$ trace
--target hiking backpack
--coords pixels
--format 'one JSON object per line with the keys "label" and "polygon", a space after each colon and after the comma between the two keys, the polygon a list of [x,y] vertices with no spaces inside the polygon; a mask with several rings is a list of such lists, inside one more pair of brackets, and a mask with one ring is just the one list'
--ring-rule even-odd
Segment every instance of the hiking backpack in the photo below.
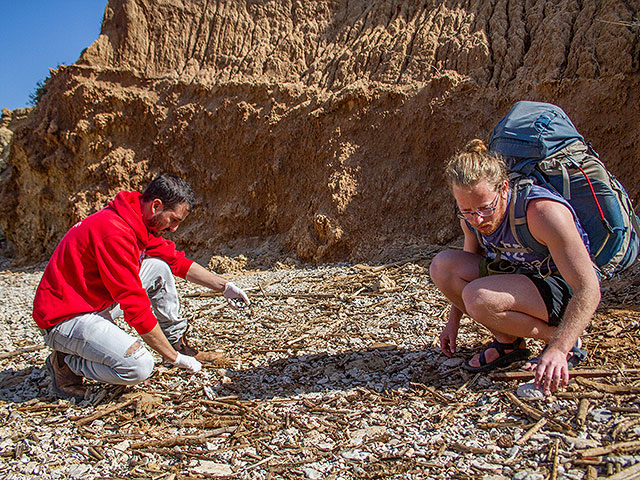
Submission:
{"label": "hiking backpack", "polygon": [[513,235],[528,253],[533,252],[544,258],[549,255],[548,249],[533,238],[526,223],[525,200],[533,182],[561,195],[570,203],[589,238],[591,258],[603,276],[608,278],[631,266],[638,255],[640,224],[628,195],[618,180],[614,178],[599,159],[597,154],[578,132],[566,113],[559,107],[551,104],[527,101],[521,101],[516,103],[503,119],[493,129],[489,143],[489,151],[500,155],[506,161],[514,194],[509,213]]}

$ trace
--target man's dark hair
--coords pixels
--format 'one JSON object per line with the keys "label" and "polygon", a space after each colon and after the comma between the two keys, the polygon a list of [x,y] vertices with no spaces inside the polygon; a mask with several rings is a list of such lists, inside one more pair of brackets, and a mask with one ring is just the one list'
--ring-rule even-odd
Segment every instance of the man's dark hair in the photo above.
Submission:
{"label": "man's dark hair", "polygon": [[172,174],[163,174],[152,181],[147,187],[142,195],[143,201],[147,202],[152,201],[157,198],[161,200],[165,208],[172,211],[182,203],[187,203],[191,212],[195,204],[194,194],[190,185],[183,179]]}

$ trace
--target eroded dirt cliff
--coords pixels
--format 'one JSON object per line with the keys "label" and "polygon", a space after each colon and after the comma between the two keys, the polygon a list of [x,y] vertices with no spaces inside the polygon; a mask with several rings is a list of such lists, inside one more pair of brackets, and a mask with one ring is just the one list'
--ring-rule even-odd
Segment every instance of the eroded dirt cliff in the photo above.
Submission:
{"label": "eroded dirt cliff", "polygon": [[487,137],[494,123],[519,99],[541,100],[561,105],[638,202],[640,198],[639,124],[640,2],[634,1],[368,1],[303,1],[109,0],[100,36],[82,55],[75,65],[59,68],[46,82],[47,93],[14,134],[8,168],[2,175],[0,227],[15,246],[18,258],[46,258],[72,223],[103,206],[119,189],[141,189],[159,171],[180,174],[191,182],[201,202],[174,239],[191,253],[216,253],[286,251],[306,261],[377,259],[406,247],[448,242],[458,234],[451,199],[441,177],[443,161],[472,137]]}

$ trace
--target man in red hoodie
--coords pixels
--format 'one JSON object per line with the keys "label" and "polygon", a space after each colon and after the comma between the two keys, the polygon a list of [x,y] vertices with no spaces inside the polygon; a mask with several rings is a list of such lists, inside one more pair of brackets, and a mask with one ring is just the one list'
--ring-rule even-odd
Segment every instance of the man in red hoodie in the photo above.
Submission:
{"label": "man in red hoodie", "polygon": [[169,241],[162,238],[163,233],[175,231],[194,206],[194,195],[188,183],[175,175],[165,174],[152,181],[144,192],[120,192],[106,207],[74,225],[60,242],[49,261],[35,295],[33,316],[39,328],[43,330],[46,344],[54,350],[46,362],[55,391],[60,397],[82,399],[85,393],[83,377],[106,383],[132,385],[145,380],[151,373],[154,363],[152,355],[138,339],[118,327],[112,320],[123,312],[125,321],[140,334],[145,343],[169,362],[192,373],[197,373],[206,357],[186,344],[187,321],[178,315],[179,305],[174,275],[223,293],[231,306],[241,308],[250,304],[247,295],[233,283],[211,272],[189,259]]}

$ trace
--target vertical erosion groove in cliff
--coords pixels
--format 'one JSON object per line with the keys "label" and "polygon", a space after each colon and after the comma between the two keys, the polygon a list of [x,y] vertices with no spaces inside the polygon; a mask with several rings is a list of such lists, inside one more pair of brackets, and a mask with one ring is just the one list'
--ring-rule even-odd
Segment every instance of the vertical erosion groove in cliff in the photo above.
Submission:
{"label": "vertical erosion groove in cliff", "polygon": [[100,207],[119,189],[139,189],[158,172],[169,171],[186,177],[193,185],[201,202],[175,238],[189,251],[219,251],[224,247],[235,250],[267,245],[294,253],[306,261],[373,258],[392,246],[450,241],[457,233],[451,200],[440,174],[444,160],[470,138],[487,136],[493,123],[518,99],[544,100],[561,105],[637,199],[638,103],[638,6],[617,2],[538,1],[524,2],[498,0],[472,3],[455,1],[321,1],[213,2],[206,0],[111,0],[107,6],[100,36],[73,66],[60,68],[47,82],[47,94],[16,133],[9,161],[10,173],[1,177],[3,196],[11,195],[0,224],[21,256],[42,257],[48,254],[71,224]]}
{"label": "vertical erosion groove in cliff", "polygon": [[165,76],[188,82],[211,84],[231,81],[288,82],[335,91],[357,82],[379,82],[391,85],[406,85],[429,80],[445,69],[454,70],[464,75],[485,69],[488,50],[485,36],[474,20],[477,14],[466,10],[455,2],[447,5],[436,2],[391,2],[371,1],[333,2],[313,1],[291,2],[210,2],[202,0],[185,2],[181,7],[163,2],[110,2],[106,12],[102,35],[85,53],[79,63],[138,72],[147,77]]}

